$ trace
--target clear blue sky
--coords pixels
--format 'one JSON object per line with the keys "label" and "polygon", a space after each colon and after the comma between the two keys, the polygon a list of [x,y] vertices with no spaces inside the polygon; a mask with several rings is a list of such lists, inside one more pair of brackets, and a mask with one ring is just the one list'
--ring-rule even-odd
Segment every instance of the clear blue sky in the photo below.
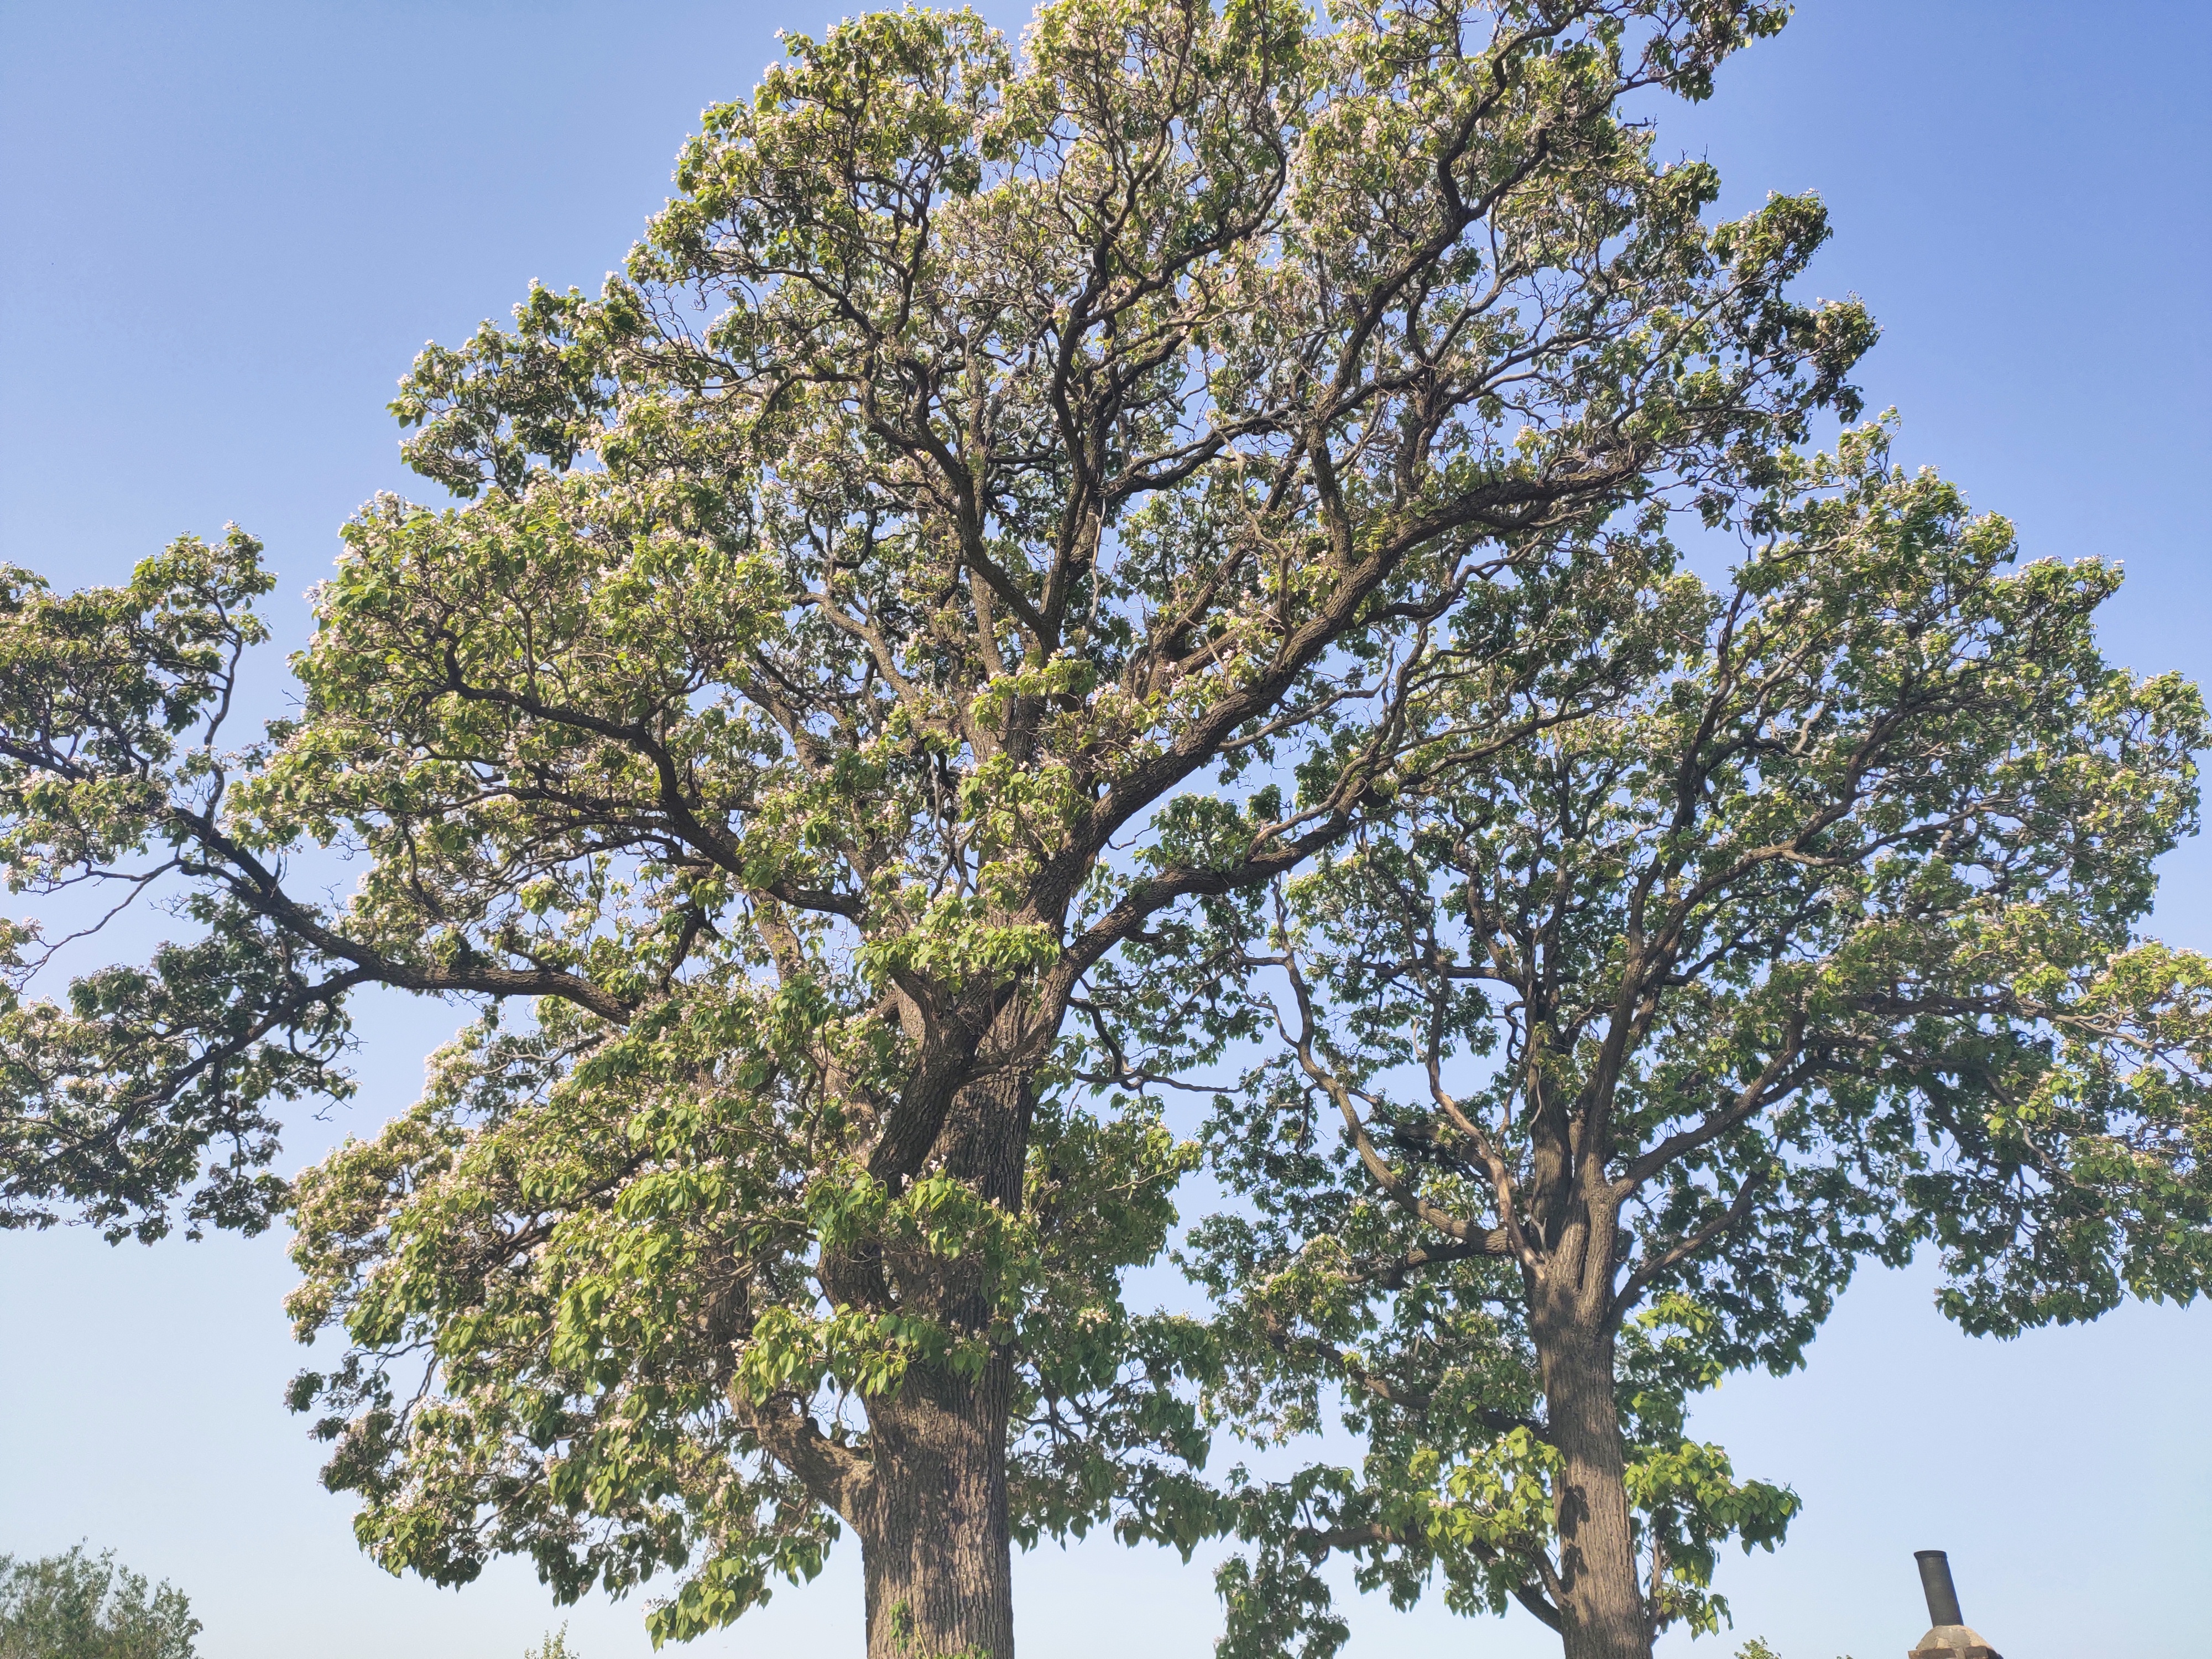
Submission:
{"label": "clear blue sky", "polygon": [[[275,620],[286,646],[305,633],[300,593],[327,566],[341,520],[374,489],[408,488],[383,405],[417,347],[505,313],[532,278],[593,287],[666,192],[672,156],[703,105],[748,91],[781,27],[819,29],[831,15],[814,0],[614,5],[360,0],[249,4],[0,0],[0,554],[68,583],[113,580],[171,536],[237,520],[265,538],[283,580]],[[2212,550],[2202,498],[2211,475],[2212,200],[2212,7],[2201,0],[1806,0],[1790,30],[1731,67],[1713,104],[1667,114],[1662,142],[1720,164],[1734,210],[1774,190],[1820,189],[1838,227],[1810,286],[1864,296],[1887,330],[1863,376],[1874,407],[1900,406],[1905,459],[1937,463],[2018,523],[2030,553],[2119,556],[2131,573],[2106,633],[2119,660],[2212,679]],[[1794,1482],[1808,1506],[1785,1552],[1725,1564],[1736,1634],[1666,1651],[1718,1656],[1762,1633],[1789,1659],[1896,1656],[1923,1628],[1910,1551],[1949,1548],[1969,1617],[2010,1655],[2203,1659],[2212,1567],[2212,1308],[2129,1310],[2093,1328],[1972,1343],[1936,1317],[1923,1274],[1863,1279],[1797,1377],[1731,1382],[1698,1417],[1747,1472]],[[276,1304],[290,1279],[280,1238],[110,1249],[83,1235],[0,1236],[0,1553],[46,1553],[85,1535],[192,1594],[208,1659],[510,1659],[564,1615],[586,1659],[647,1654],[636,1604],[554,1612],[526,1571],[507,1568],[457,1594],[388,1579],[354,1552],[344,1505],[313,1484],[318,1456],[278,1398],[299,1364]],[[1030,1558],[1018,1577],[1024,1650],[1033,1656],[1207,1655],[1217,1623],[1206,1572],[1097,1542]],[[372,1018],[361,1100],[288,1135],[287,1168],[404,1105],[446,1017],[404,1005]],[[708,1655],[859,1652],[856,1556],[848,1548],[823,1579],[695,1650]],[[1358,1607],[1353,1655],[1555,1655],[1538,1626]],[[2174,856],[2158,926],[2176,942],[2212,948],[2212,847]]]}

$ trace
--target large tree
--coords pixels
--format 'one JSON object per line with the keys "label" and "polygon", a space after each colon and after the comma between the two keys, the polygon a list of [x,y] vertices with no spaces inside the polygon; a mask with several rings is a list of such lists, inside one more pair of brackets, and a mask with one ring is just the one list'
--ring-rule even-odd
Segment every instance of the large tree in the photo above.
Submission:
{"label": "large tree", "polygon": [[[2091,623],[2118,573],[2100,562],[2014,564],[2012,532],[1936,476],[1891,469],[1884,428],[1847,432],[1835,458],[1783,461],[1775,485],[1727,515],[1747,544],[1726,581],[1672,575],[1626,616],[1661,644],[1644,684],[1603,714],[1555,725],[1487,763],[1430,773],[1273,896],[1222,902],[1111,1002],[1136,1069],[1166,1071],[1237,1038],[1268,1044],[1215,1122],[1216,1166],[1247,1204],[1200,1227],[1194,1263],[1224,1302],[1224,1415],[1263,1439],[1310,1431],[1337,1406],[1366,1455],[1242,1491],[1243,1528],[1259,1550],[1225,1572],[1234,1654],[1328,1653],[1343,1635],[1315,1568],[1335,1551],[1404,1601],[1436,1577],[1463,1612],[1520,1602],[1561,1632],[1569,1659],[1643,1659],[1670,1622],[1710,1630],[1725,1610],[1709,1587],[1717,1544],[1777,1542],[1796,1506],[1787,1490],[1736,1479],[1723,1452],[1686,1434],[1689,1399],[1733,1369],[1792,1369],[1861,1260],[1901,1264],[1925,1244],[1942,1262],[1944,1312],[1976,1334],[2095,1317],[2126,1296],[2191,1300],[2212,1283],[2212,962],[2139,936],[2160,857],[2195,827],[2205,714],[2195,689],[2172,676],[2139,680],[2100,657]],[[1179,984],[1201,1022],[1158,1020],[1162,987]]]}
{"label": "large tree", "polygon": [[[563,1595],[684,1568],[657,1634],[710,1629],[816,1564],[841,1521],[861,1540],[872,1654],[1009,1654],[1009,1540],[1121,1519],[1186,1540],[1206,1516],[1178,1474],[1205,1439],[1174,1379],[1189,1330],[1123,1310],[1116,1274],[1158,1250],[1188,1152],[1139,1106],[1081,1109],[1062,1030],[1097,968],[1181,902],[1261,886],[1340,841],[1409,777],[1475,758],[1619,694],[1610,608],[1644,583],[1658,503],[1725,497],[1762,476],[1872,337],[1855,305],[1802,306],[1788,289],[1826,231],[1809,198],[1712,226],[1711,169],[1658,164],[1629,102],[1664,91],[1703,97],[1718,61],[1781,17],[1749,0],[1549,0],[1349,7],[1324,27],[1293,4],[1071,0],[1040,11],[1021,59],[969,13],[873,14],[807,41],[684,150],[677,195],[599,298],[533,290],[508,328],[423,354],[402,392],[411,463],[468,505],[372,504],[317,599],[299,715],[241,752],[217,741],[265,574],[252,542],[180,543],[122,587],[61,595],[12,572],[0,621],[5,851],[17,884],[181,881],[199,936],[5,1013],[6,1199],[17,1222],[84,1208],[113,1231],[157,1235],[210,1146],[223,1154],[185,1209],[191,1222],[257,1226],[288,1199],[264,1174],[282,1100],[339,1087],[347,995],[371,985],[479,1003],[415,1109],[297,1182],[301,1334],[342,1326],[350,1352],[295,1391],[337,1445],[327,1480],[362,1497],[358,1534],[381,1562],[456,1582],[497,1552],[526,1553]],[[1532,695],[1520,724],[1465,722],[1438,685]],[[355,860],[350,896],[319,898],[314,848]]]}

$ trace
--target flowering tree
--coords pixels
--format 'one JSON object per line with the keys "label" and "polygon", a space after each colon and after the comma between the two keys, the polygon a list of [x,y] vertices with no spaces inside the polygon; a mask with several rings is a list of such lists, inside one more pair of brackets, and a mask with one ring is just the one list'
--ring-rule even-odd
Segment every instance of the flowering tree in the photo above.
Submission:
{"label": "flowering tree", "polygon": [[[122,587],[61,595],[12,572],[0,618],[3,843],[17,884],[182,881],[199,936],[4,1016],[6,1196],[17,1221],[83,1210],[114,1231],[156,1235],[212,1147],[188,1220],[254,1227],[288,1199],[265,1174],[282,1101],[339,1088],[347,995],[368,984],[476,1002],[418,1106],[297,1182],[300,1331],[343,1330],[347,1355],[299,1382],[378,1559],[453,1582],[518,1551],[567,1595],[680,1569],[657,1634],[711,1629],[815,1565],[841,1522],[860,1538],[874,1655],[1010,1653],[1009,1544],[1106,1519],[1187,1541],[1212,1513],[1184,1478],[1204,1431],[1172,1382],[1195,1336],[1121,1307],[1118,1272],[1158,1252],[1191,1153],[1140,1108],[1085,1106],[1063,1038],[1093,974],[1178,903],[1264,887],[1334,845],[1416,776],[1466,764],[1620,694],[1610,621],[1661,554],[1642,505],[1727,495],[1765,474],[1872,337],[1855,306],[1802,307],[1786,290],[1826,232],[1809,198],[1711,226],[1709,168],[1660,166],[1622,101],[1657,89],[1703,97],[1717,62],[1781,16],[1747,0],[1355,5],[1324,26],[1285,3],[1064,0],[1039,12],[1022,59],[969,13],[873,14],[790,49],[749,100],[714,109],[679,162],[678,192],[599,298],[532,291],[513,325],[422,356],[398,403],[416,467],[468,501],[445,512],[384,500],[356,520],[301,659],[301,714],[241,752],[217,741],[264,575],[251,540],[179,544]],[[287,860],[334,846],[364,871],[343,903],[302,893]],[[1525,702],[1517,723],[1461,719],[1445,684]]]}

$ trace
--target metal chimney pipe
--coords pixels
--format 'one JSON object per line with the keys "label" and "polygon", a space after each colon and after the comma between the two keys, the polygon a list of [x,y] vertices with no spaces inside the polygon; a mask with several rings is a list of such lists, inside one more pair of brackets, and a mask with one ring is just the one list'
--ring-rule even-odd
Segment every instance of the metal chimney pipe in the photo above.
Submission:
{"label": "metal chimney pipe", "polygon": [[1932,1626],[1938,1627],[1963,1626],[1964,1622],[1945,1551],[1939,1550],[1915,1551],[1915,1554]]}

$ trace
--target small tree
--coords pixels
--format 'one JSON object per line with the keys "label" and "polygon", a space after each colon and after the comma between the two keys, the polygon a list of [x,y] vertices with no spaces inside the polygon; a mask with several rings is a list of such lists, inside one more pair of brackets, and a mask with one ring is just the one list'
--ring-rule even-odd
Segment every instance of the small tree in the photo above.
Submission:
{"label": "small tree", "polygon": [[1670,1621],[1710,1631],[1725,1609],[1708,1587],[1718,1542],[1775,1543],[1796,1505],[1786,1490],[1736,1480],[1723,1453],[1684,1436],[1686,1399],[1734,1368],[1792,1369],[1862,1258],[1899,1265],[1928,1243],[1944,1266],[1943,1311],[1976,1334],[2095,1317],[2126,1295],[2191,1299],[2212,1278],[2212,962],[2135,936],[2154,892],[2154,861],[2196,826],[2195,750],[2208,736],[2197,693],[2174,676],[2138,681],[2100,658],[2090,623],[2118,573],[2094,562],[2009,568],[2013,535],[1935,477],[1890,471],[1879,428],[1846,434],[1838,459],[1797,464],[1739,520],[1752,544],[1728,585],[1672,579],[1642,613],[1666,645],[1644,686],[1613,711],[1554,727],[1483,767],[1437,775],[1266,903],[1216,906],[1212,935],[1179,940],[1166,962],[1235,963],[1200,997],[1213,1040],[1273,1035],[1277,1045],[1218,1115],[1215,1164],[1250,1207],[1200,1228],[1198,1271],[1228,1304],[1221,1334],[1237,1358],[1222,1404],[1249,1433],[1310,1429],[1336,1389],[1366,1460],[1243,1494],[1258,1558],[1226,1571],[1234,1654],[1327,1653],[1342,1636],[1312,1565],[1334,1550],[1403,1601],[1439,1571],[1453,1606],[1499,1611],[1511,1596],[1561,1632],[1569,1659],[1640,1659]]}
{"label": "small tree", "polygon": [[204,1627],[191,1613],[186,1595],[165,1582],[149,1591],[146,1578],[115,1564],[112,1550],[93,1558],[81,1544],[61,1554],[30,1561],[0,1555],[0,1659],[194,1659],[193,1639]]}
{"label": "small tree", "polygon": [[[180,543],[124,587],[57,597],[19,571],[4,595],[4,848],[18,885],[180,878],[203,937],[5,1015],[7,1196],[19,1222],[82,1206],[113,1231],[156,1235],[210,1145],[221,1155],[188,1219],[257,1226],[286,1198],[266,1175],[277,1101],[339,1088],[346,996],[365,984],[478,1000],[485,1014],[438,1057],[422,1103],[297,1182],[300,1333],[343,1327],[351,1352],[298,1386],[379,1560],[453,1583],[501,1551],[528,1553],[563,1595],[686,1568],[655,1633],[690,1636],[813,1571],[841,1521],[860,1536],[873,1655],[1010,1652],[1009,1540],[1121,1520],[1187,1542],[1210,1513],[1179,1477],[1205,1437],[1170,1382],[1192,1333],[1123,1310],[1116,1276],[1158,1250],[1189,1153],[1142,1109],[1081,1110],[1059,1047],[1088,975],[1178,902],[1261,885],[1343,839],[1406,771],[1481,755],[1528,730],[1458,724],[1441,683],[1542,686],[1547,720],[1603,703],[1619,670],[1588,645],[1652,553],[1638,504],[1738,488],[1842,381],[1872,332],[1856,306],[1801,307],[1785,291],[1826,231],[1808,198],[1710,227],[1711,169],[1660,166],[1621,102],[1655,88],[1702,97],[1720,58],[1781,18],[1747,0],[1352,6],[1326,29],[1294,5],[1073,0],[1040,11],[1023,65],[970,14],[875,14],[790,48],[750,100],[710,111],[665,211],[599,299],[532,291],[512,329],[424,353],[398,403],[417,469],[474,501],[449,513],[380,501],[354,522],[299,668],[305,708],[242,755],[216,744],[264,574],[252,542]],[[342,848],[363,872],[343,903],[311,898],[286,861]]]}

